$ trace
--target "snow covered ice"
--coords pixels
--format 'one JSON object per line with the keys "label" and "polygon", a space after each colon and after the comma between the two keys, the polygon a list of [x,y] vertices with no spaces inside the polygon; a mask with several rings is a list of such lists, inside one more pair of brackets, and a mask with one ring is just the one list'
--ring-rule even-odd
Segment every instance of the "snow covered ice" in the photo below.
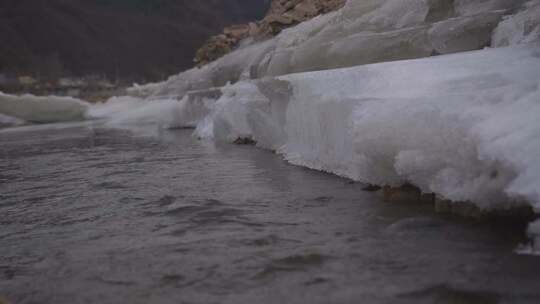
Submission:
{"label": "snow covered ice", "polygon": [[[425,192],[434,193],[453,201],[470,201],[485,209],[503,209],[525,204],[540,208],[540,178],[537,157],[540,153],[538,134],[540,61],[536,34],[539,18],[537,1],[484,0],[480,1],[424,1],[420,0],[388,1],[381,0],[361,1],[351,0],[339,11],[318,17],[286,30],[273,39],[245,46],[204,67],[193,69],[172,77],[164,83],[151,85],[153,98],[174,95],[181,99],[176,126],[196,127],[196,137],[232,142],[239,138],[254,139],[259,146],[281,153],[290,162],[372,184],[396,186],[405,183],[413,183]],[[216,89],[223,95],[206,98],[204,102],[192,100],[190,93]],[[509,45],[515,47],[480,50],[488,46],[501,47]]]}
{"label": "snow covered ice", "polygon": [[[540,209],[540,122],[540,92],[539,1],[487,0],[476,1],[412,0],[350,0],[343,9],[318,17],[286,30],[272,39],[246,45],[214,62],[171,77],[166,82],[134,87],[127,91],[135,97],[116,97],[104,104],[87,107],[72,101],[86,117],[106,119],[109,125],[116,126],[155,124],[164,127],[196,127],[195,137],[232,142],[239,138],[255,140],[258,146],[281,153],[289,162],[372,184],[396,186],[411,182],[424,192],[435,193],[445,199],[473,202],[483,209],[504,209],[526,204]],[[0,113],[28,121],[36,120],[23,112],[11,113],[0,108]]]}
{"label": "snow covered ice", "polygon": [[492,45],[492,33],[499,26],[493,46],[502,46],[506,40],[505,35],[516,36],[520,29],[509,25],[527,23],[526,27],[522,26],[522,33],[529,38],[521,40],[533,43],[535,31],[529,32],[530,21],[539,19],[538,13],[534,10],[537,0],[527,2],[519,0],[481,0],[477,1],[415,0],[371,0],[367,1],[350,0],[342,10],[320,16],[288,29],[270,40],[244,45],[237,50],[201,68],[195,68],[170,78],[164,83],[132,88],[133,94],[168,95],[183,95],[192,90],[200,90],[223,86],[229,82],[234,83],[241,80],[258,79],[268,76],[277,76],[295,73],[340,68],[379,62],[427,57],[436,54],[446,54],[480,49]]}
{"label": "snow covered ice", "polygon": [[89,110],[87,116],[93,119],[105,119],[108,126],[118,127],[152,125],[156,125],[167,128],[173,128],[178,120],[180,113],[181,106],[177,100],[172,98],[155,100],[149,102],[143,99],[126,96],[124,97],[114,97],[110,99],[105,103],[92,105]]}
{"label": "snow covered ice", "polygon": [[511,207],[527,202],[536,207],[540,207],[540,164],[537,160],[540,153],[540,123],[540,90],[540,46],[536,44],[516,47],[495,49],[415,60],[376,64],[343,69],[289,75],[260,81],[241,82],[223,89],[224,95],[218,100],[208,118],[202,120],[197,129],[200,137],[214,136],[216,140],[234,141],[237,137],[248,137],[258,142],[260,146],[278,151],[291,163],[329,172],[371,184],[396,186],[408,182],[415,184],[424,192],[435,193],[454,201],[471,201],[486,209]]}
{"label": "snow covered ice", "polygon": [[246,45],[214,62],[171,77],[166,82],[133,87],[130,93],[138,97],[121,97],[89,110],[91,117],[107,117],[113,125],[154,123],[165,127],[196,127],[195,137],[232,142],[239,138],[255,140],[258,146],[281,153],[289,162],[372,184],[396,186],[410,182],[426,193],[434,193],[448,200],[473,202],[483,209],[504,209],[526,204],[540,209],[540,138],[540,103],[540,49],[538,42],[539,1],[484,0],[480,1],[407,0],[401,1],[379,0],[361,1],[351,0],[339,11],[318,17],[286,30],[273,39]]}
{"label": "snow covered ice", "polygon": [[497,27],[493,35],[493,46],[505,46],[523,43],[540,42],[540,0],[534,0],[526,3],[525,7],[515,14],[506,17]]}
{"label": "snow covered ice", "polygon": [[11,95],[0,93],[0,113],[4,116],[9,116],[17,119],[21,121],[25,121],[37,123],[44,123],[61,122],[81,120],[85,119],[88,106],[86,102],[76,99],[68,97],[60,97],[54,96],[40,97],[28,94],[20,96]]}

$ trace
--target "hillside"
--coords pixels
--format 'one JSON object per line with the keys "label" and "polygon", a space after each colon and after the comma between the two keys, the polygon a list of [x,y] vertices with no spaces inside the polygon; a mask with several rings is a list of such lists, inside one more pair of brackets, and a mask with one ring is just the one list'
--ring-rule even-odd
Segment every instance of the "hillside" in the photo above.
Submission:
{"label": "hillside", "polygon": [[124,79],[141,81],[161,79],[165,76],[191,67],[195,51],[211,35],[217,33],[226,25],[244,22],[261,18],[269,7],[268,0],[208,0],[202,1],[172,0],[124,1],[100,0],[0,0],[0,36],[3,40],[0,44],[0,71],[20,73],[38,73],[42,76],[95,74],[106,74],[112,77],[119,76]]}

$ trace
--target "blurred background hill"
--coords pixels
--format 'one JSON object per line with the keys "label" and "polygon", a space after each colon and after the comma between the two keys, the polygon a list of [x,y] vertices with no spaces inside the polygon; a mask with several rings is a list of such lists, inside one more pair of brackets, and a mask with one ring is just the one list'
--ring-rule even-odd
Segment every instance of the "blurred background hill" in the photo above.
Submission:
{"label": "blurred background hill", "polygon": [[202,45],[208,37],[220,32],[224,26],[255,20],[262,18],[270,5],[269,0],[0,0],[0,73],[23,75],[30,75],[41,79],[70,76],[98,75],[112,79],[120,79],[124,82],[138,81],[139,82],[160,80],[169,75],[191,67],[196,49]]}

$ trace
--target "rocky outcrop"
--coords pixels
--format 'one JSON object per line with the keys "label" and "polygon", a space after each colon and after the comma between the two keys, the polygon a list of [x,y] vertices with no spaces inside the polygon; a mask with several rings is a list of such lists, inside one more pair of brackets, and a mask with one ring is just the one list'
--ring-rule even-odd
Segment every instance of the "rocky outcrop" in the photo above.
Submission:
{"label": "rocky outcrop", "polygon": [[249,24],[235,25],[224,28],[223,33],[209,38],[201,48],[197,50],[194,61],[197,65],[203,65],[214,60],[219,58],[232,51],[237,44],[243,39],[247,38],[249,36],[256,36],[258,33],[258,25],[254,23]]}
{"label": "rocky outcrop", "polygon": [[323,14],[339,9],[345,4],[346,0],[273,0],[268,13],[261,21],[245,24],[226,27],[221,34],[211,37],[197,52],[194,61],[198,66],[202,66],[219,58],[230,52],[244,39],[250,37],[256,40],[260,40],[277,35],[284,29],[295,25]]}
{"label": "rocky outcrop", "polygon": [[261,34],[271,34],[275,35],[285,28],[289,27],[310,19],[321,14],[324,14],[339,9],[345,4],[346,0],[273,0],[270,10],[266,17],[261,21]]}

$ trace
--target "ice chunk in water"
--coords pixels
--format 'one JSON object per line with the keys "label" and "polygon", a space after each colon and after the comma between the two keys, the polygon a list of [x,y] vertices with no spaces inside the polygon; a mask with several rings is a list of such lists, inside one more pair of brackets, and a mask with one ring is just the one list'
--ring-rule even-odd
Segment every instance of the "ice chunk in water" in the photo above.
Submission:
{"label": "ice chunk in water", "polygon": [[0,114],[2,114],[20,119],[25,121],[37,123],[46,123],[61,122],[83,120],[85,116],[88,107],[87,103],[81,100],[68,97],[48,96],[44,97],[40,97],[28,94],[19,96],[11,95],[0,93]]}

